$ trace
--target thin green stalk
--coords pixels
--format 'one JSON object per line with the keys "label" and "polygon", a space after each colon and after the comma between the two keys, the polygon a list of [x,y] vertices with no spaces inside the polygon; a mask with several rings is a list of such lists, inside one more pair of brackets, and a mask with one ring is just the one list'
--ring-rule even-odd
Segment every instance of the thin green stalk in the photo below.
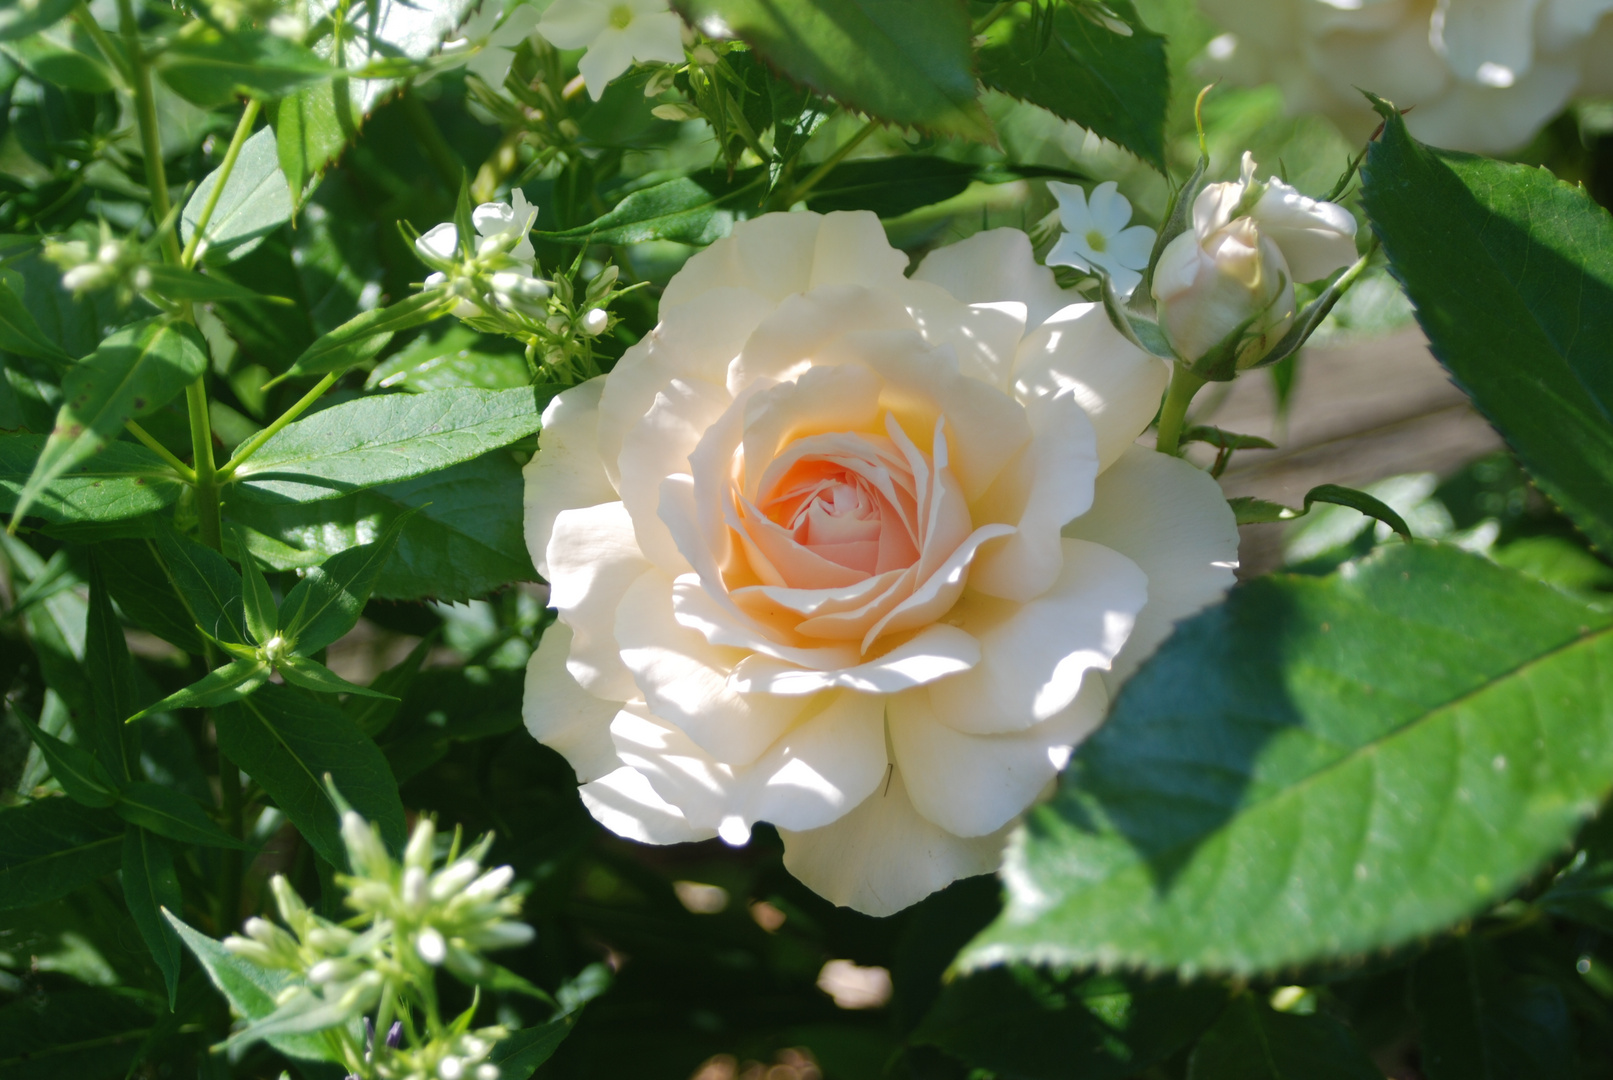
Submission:
{"label": "thin green stalk", "polygon": [[789,205],[799,202],[843,160],[879,127],[878,121],[870,120],[867,124],[797,184],[790,194]]}
{"label": "thin green stalk", "polygon": [[1205,385],[1206,381],[1179,364],[1175,367],[1159,420],[1156,441],[1156,450],[1177,457],[1180,452],[1180,438],[1184,427],[1187,410],[1195,394]]}
{"label": "thin green stalk", "polygon": [[326,375],[306,394],[266,427],[259,431],[239,447],[231,458],[216,474],[218,482],[223,483],[231,479],[236,471],[272,437],[296,419],[321,397],[339,378],[338,372]]}
{"label": "thin green stalk", "polygon": [[186,482],[194,483],[196,479],[194,471],[174,455],[133,420],[125,421],[125,428],[140,442],[155,453]]}
{"label": "thin green stalk", "polygon": [[220,490],[214,461],[207,396],[203,377],[198,379],[186,388],[186,400],[191,432],[199,531],[203,543],[222,552]]}
{"label": "thin green stalk", "polygon": [[1019,0],[1004,0],[972,25],[972,35],[979,35],[1010,9]]}
{"label": "thin green stalk", "polygon": [[218,171],[218,177],[197,219],[192,234],[181,255],[181,263],[187,267],[193,265],[200,244],[246,140],[251,133],[261,107],[258,99],[249,99]]}
{"label": "thin green stalk", "polygon": [[[145,160],[146,178],[154,220],[159,223],[169,219],[171,204],[166,179],[155,100],[149,65],[141,44],[131,0],[118,0],[121,28],[131,70],[130,79]],[[166,260],[177,265],[182,259],[176,233],[170,229],[163,233],[162,245]]]}
{"label": "thin green stalk", "polygon": [[73,18],[88,35],[108,62],[126,82],[132,83],[132,74],[128,67],[127,60],[117,49],[111,38],[97,22],[89,11],[86,3],[80,1],[73,13]]}

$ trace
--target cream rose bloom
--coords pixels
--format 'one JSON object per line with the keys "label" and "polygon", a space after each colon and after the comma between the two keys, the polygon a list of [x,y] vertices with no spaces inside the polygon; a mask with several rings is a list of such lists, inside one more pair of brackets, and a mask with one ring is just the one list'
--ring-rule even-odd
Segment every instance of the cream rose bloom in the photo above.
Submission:
{"label": "cream rose bloom", "polygon": [[1321,112],[1332,116],[1352,138],[1364,138],[1380,121],[1356,87],[1372,90],[1404,109],[1411,134],[1428,143],[1452,149],[1496,154],[1523,145],[1575,96],[1613,93],[1613,0],[1202,0],[1203,10],[1230,32],[1211,42],[1208,65],[1213,73],[1247,85],[1273,81],[1282,87],[1292,112]]}
{"label": "cream rose bloom", "polygon": [[529,731],[571,762],[592,815],[620,835],[655,844],[719,837],[739,845],[762,820],[781,830],[788,869],[823,897],[874,915],[891,914],[960,877],[996,870],[1008,827],[1047,788],[1071,750],[1102,720],[1111,691],[1184,617],[1218,598],[1231,583],[1238,535],[1217,483],[1189,464],[1133,444],[1153,417],[1168,375],[1164,363],[1127,344],[1100,309],[1058,289],[1021,231],[988,231],[929,255],[911,279],[871,213],[790,213],[761,216],[692,258],[665,289],[658,326],[609,373],[560,394],[545,411],[539,452],[526,469],[526,538],[558,614],[528,666],[525,712]]}

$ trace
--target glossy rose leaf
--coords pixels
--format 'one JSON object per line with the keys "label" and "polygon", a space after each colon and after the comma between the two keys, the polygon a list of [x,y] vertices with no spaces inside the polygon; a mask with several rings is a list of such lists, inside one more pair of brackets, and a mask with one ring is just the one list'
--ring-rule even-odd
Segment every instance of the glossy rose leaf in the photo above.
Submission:
{"label": "glossy rose leaf", "polygon": [[1326,577],[1270,577],[1242,586],[1224,603],[1185,623],[1121,693],[1105,726],[1077,751],[1056,798],[1033,812],[1008,849],[1006,911],[959,958],[964,970],[1010,962],[1250,973],[1391,947],[1447,926],[1501,899],[1564,847],[1613,786],[1613,697],[1604,674],[1613,664],[1613,618],[1536,581],[1455,549],[1398,545]]}

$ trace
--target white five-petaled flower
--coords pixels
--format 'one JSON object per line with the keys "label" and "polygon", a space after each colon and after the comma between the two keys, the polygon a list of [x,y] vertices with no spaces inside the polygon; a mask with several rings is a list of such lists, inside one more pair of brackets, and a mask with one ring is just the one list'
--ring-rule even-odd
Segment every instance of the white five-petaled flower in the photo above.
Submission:
{"label": "white five-petaled flower", "polygon": [[1047,186],[1058,201],[1060,221],[1065,231],[1048,254],[1046,263],[1091,271],[1100,269],[1107,273],[1120,297],[1128,296],[1141,281],[1141,273],[1147,266],[1156,235],[1153,229],[1141,225],[1128,227],[1131,217],[1131,206],[1112,180],[1097,185],[1089,195],[1078,185],[1050,181]]}
{"label": "white five-petaled flower", "polygon": [[[500,264],[493,275],[494,290],[503,301],[547,295],[547,287],[535,280],[535,251],[528,236],[537,212],[520,189],[515,188],[510,203],[491,202],[478,205],[471,215],[478,238],[471,257],[479,259],[496,259]],[[457,264],[461,257],[457,227],[449,221],[435,226],[416,240],[417,252],[430,265]],[[452,314],[460,318],[472,318],[482,313],[480,307],[468,298],[462,298]],[[448,282],[448,273],[440,270],[428,276],[425,283],[428,288]]]}
{"label": "white five-petaled flower", "polygon": [[[467,68],[494,89],[501,87],[512,63],[515,49],[535,30],[539,17],[538,8],[521,0],[484,0],[480,11],[461,27],[460,33],[467,42],[479,42],[481,47],[466,63]],[[445,44],[445,48],[455,44],[464,45],[465,41]]]}
{"label": "white five-petaled flower", "polygon": [[526,538],[560,619],[545,632],[529,664],[524,709],[528,730],[571,762],[592,815],[622,836],[658,844],[718,837],[741,844],[760,820],[780,829],[786,867],[820,895],[870,914],[891,914],[956,879],[997,869],[1008,830],[1103,716],[1109,696],[1182,618],[1216,599],[1232,583],[1236,525],[1216,482],[1184,461],[1134,445],[1158,408],[1169,366],[1121,338],[1100,306],[1059,288],[1022,231],[995,229],[930,253],[912,276],[871,212],[762,214],[690,259],[665,288],[657,325],[607,374],[566,390],[545,409],[539,452],[526,469]]}
{"label": "white five-petaled flower", "polygon": [[681,20],[669,10],[666,0],[555,0],[538,22],[537,31],[557,47],[564,49],[586,48],[578,67],[590,95],[595,101],[601,97],[607,84],[627,70],[635,62],[681,63],[684,59]]}

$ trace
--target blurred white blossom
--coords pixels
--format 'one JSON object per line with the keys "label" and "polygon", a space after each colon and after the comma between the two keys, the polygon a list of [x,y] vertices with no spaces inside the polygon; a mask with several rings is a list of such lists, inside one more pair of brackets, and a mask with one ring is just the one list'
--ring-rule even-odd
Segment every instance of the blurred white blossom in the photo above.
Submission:
{"label": "blurred white blossom", "polygon": [[587,49],[577,66],[592,99],[598,101],[608,83],[629,69],[634,62],[683,63],[684,57],[681,20],[669,10],[666,0],[555,0],[538,22],[537,32],[561,49]]}

